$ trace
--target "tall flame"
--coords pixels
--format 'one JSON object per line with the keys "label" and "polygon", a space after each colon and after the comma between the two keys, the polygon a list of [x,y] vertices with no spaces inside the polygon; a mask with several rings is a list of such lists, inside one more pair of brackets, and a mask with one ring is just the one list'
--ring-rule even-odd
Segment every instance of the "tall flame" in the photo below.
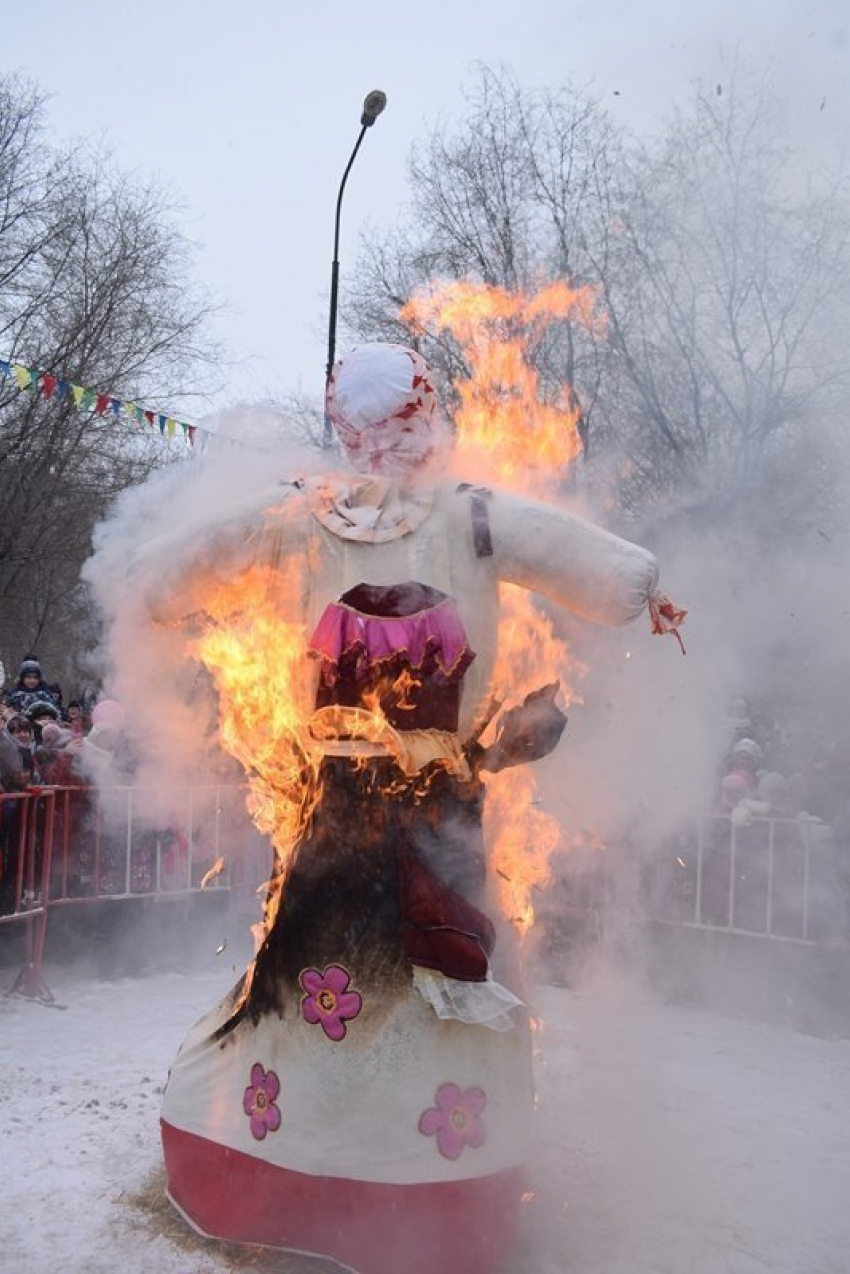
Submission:
{"label": "tall flame", "polygon": [[589,286],[574,288],[562,281],[553,283],[530,295],[464,282],[435,285],[411,298],[400,315],[416,332],[430,327],[448,329],[457,341],[470,375],[454,383],[461,403],[455,417],[457,456],[466,471],[476,471],[501,486],[539,496],[549,495],[563,478],[567,467],[583,450],[578,428],[582,409],[570,384],[562,384],[553,389],[550,403],[541,401],[539,375],[529,356],[554,320],[573,320],[597,334],[604,328],[604,316],[597,310],[597,292]]}
{"label": "tall flame", "polygon": [[[275,598],[298,596],[304,563],[292,559],[276,569],[253,567],[230,581],[214,585],[210,580],[203,602],[208,621],[202,634],[192,644],[190,652],[202,661],[212,674],[219,695],[219,733],[222,746],[242,763],[249,781],[249,809],[258,829],[269,836],[276,855],[272,883],[281,882],[296,842],[318,798],[318,753],[307,729],[307,715],[297,690],[305,680],[305,654],[307,635],[303,624],[284,621]],[[271,925],[281,892],[277,887],[268,892],[265,926]]]}
{"label": "tall flame", "polygon": [[[321,754],[309,725],[312,707],[304,702],[306,630],[303,624],[284,621],[280,600],[302,595],[309,562],[288,559],[274,568],[256,567],[227,582],[208,581],[202,604],[209,622],[190,650],[211,672],[219,694],[220,736],[224,748],[241,762],[248,776],[250,810],[259,829],[270,836],[276,856],[264,927],[272,924],[288,862],[319,796],[319,761]],[[461,405],[456,415],[458,467],[483,479],[538,497],[550,495],[581,448],[579,404],[570,385],[559,388],[548,403],[541,401],[539,379],[528,353],[554,319],[568,319],[597,332],[601,324],[594,291],[557,282],[532,295],[510,294],[501,289],[460,283],[433,288],[409,301],[401,316],[414,327],[449,328],[458,342],[471,375],[456,385]],[[532,891],[548,882],[550,857],[560,840],[559,824],[543,808],[532,771],[526,766],[488,776],[487,828],[504,911],[524,933],[533,922]],[[574,685],[584,671],[556,632],[550,616],[524,591],[504,584],[494,687],[505,707],[520,701],[527,693],[559,677],[567,705],[579,698]],[[361,737],[381,739],[388,725],[377,701],[360,711]],[[393,690],[402,706],[407,688],[401,681]],[[313,717],[313,729],[321,733],[321,722]]]}
{"label": "tall flame", "polygon": [[[559,386],[549,403],[541,401],[538,373],[529,356],[553,320],[572,320],[598,334],[604,326],[595,289],[555,282],[532,294],[510,293],[500,288],[463,282],[437,285],[412,298],[401,312],[414,330],[449,329],[471,373],[455,385],[461,403],[455,417],[457,467],[465,472],[536,497],[551,495],[582,448],[579,430],[581,409],[571,385]],[[533,771],[525,765],[487,777],[487,833],[503,909],[523,934],[534,924],[533,892],[544,887],[550,878],[550,857],[561,841],[560,823],[544,810]],[[552,620],[526,591],[504,583],[500,589],[499,652],[493,681],[496,696],[507,707],[522,700],[527,693],[558,678],[566,705],[581,700],[574,686],[585,670],[557,635]]]}

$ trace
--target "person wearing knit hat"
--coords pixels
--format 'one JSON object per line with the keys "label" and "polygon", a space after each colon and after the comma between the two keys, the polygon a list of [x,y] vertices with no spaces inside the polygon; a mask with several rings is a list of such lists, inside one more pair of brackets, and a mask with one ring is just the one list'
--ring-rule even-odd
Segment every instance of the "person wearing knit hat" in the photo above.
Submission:
{"label": "person wearing knit hat", "polygon": [[57,722],[61,721],[61,714],[58,708],[54,703],[44,699],[37,699],[25,713],[25,714],[32,723],[41,721],[50,720]]}
{"label": "person wearing knit hat", "polygon": [[747,788],[747,794],[751,795],[756,791],[762,762],[762,749],[756,741],[750,738],[744,738],[737,741],[733,747],[726,764],[726,775],[735,775]]}
{"label": "person wearing knit hat", "polygon": [[38,699],[28,708],[24,714],[33,726],[36,746],[41,743],[43,726],[48,722],[61,723],[61,713],[55,704],[44,699]]}
{"label": "person wearing knit hat", "polygon": [[22,661],[16,685],[6,696],[17,712],[27,714],[36,703],[48,703],[58,711],[59,705],[44,678],[40,662],[33,655],[29,655]]}
{"label": "person wearing knit hat", "polygon": [[722,778],[720,786],[720,796],[719,813],[728,814],[736,807],[739,802],[749,795],[753,788],[744,774],[736,772],[729,772]]}
{"label": "person wearing knit hat", "polygon": [[761,764],[763,753],[761,747],[753,738],[745,737],[738,740],[734,745],[732,749],[732,755],[736,760],[742,757],[748,757],[757,770]]}
{"label": "person wearing knit hat", "polygon": [[72,732],[55,721],[48,721],[42,728],[42,741],[45,745],[58,750],[66,746],[73,740],[74,736]]}
{"label": "person wearing knit hat", "polygon": [[35,759],[42,782],[47,785],[54,783],[53,773],[63,749],[72,741],[73,737],[70,731],[64,728],[56,721],[50,720],[41,726],[41,739],[35,750]]}
{"label": "person wearing knit hat", "polygon": [[103,699],[98,701],[92,709],[91,718],[93,728],[118,730],[122,729],[125,723],[125,712],[123,706],[114,699]]}

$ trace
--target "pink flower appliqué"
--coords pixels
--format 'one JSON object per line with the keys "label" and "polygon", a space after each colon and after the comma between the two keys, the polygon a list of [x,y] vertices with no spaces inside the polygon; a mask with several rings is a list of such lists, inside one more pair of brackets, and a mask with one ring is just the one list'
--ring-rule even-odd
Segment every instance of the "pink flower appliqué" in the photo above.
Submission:
{"label": "pink flower appliqu\u00e9", "polygon": [[485,1092],[479,1087],[471,1087],[462,1091],[455,1083],[445,1083],[438,1088],[435,1097],[436,1105],[424,1111],[420,1117],[418,1126],[421,1133],[430,1136],[435,1135],[439,1152],[450,1160],[458,1159],[466,1145],[479,1149],[485,1142],[485,1131],[480,1116],[486,1102]]}
{"label": "pink flower appliqu\u00e9", "polygon": [[249,1117],[252,1135],[259,1140],[264,1139],[268,1131],[277,1131],[281,1123],[281,1113],[275,1101],[280,1091],[280,1081],[273,1070],[265,1071],[260,1063],[255,1063],[251,1069],[249,1086],[245,1089],[243,1097],[243,1111]]}
{"label": "pink flower appliqu\u00e9", "polygon": [[305,994],[301,1006],[304,1019],[311,1024],[320,1024],[326,1036],[335,1041],[343,1039],[346,1034],[345,1022],[358,1016],[362,1007],[362,997],[357,991],[347,991],[352,977],[342,966],[330,965],[323,974],[315,969],[304,970],[300,975],[300,982]]}

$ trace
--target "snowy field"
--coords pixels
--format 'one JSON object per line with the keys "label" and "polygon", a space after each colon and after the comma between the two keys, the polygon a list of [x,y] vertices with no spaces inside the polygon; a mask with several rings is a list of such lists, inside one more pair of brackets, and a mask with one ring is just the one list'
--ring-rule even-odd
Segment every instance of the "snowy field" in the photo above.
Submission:
{"label": "snowy field", "polygon": [[[659,1004],[642,993],[600,976],[591,991],[540,988],[539,1125],[533,1196],[525,1207],[522,1243],[506,1262],[505,1274],[850,1274],[850,1043]],[[157,1112],[167,1069],[189,1025],[233,982],[236,964],[230,948],[216,956],[213,943],[190,968],[103,981],[90,966],[47,966],[47,980],[62,1010],[8,996],[0,998],[0,1269],[20,1274],[205,1274],[243,1270],[322,1274],[336,1266],[256,1249],[227,1248],[190,1234],[162,1198]]]}

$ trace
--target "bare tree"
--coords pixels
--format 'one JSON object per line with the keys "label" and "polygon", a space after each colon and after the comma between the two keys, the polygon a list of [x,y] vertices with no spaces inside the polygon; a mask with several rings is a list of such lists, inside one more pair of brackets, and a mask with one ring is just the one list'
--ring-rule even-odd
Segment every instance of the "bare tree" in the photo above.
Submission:
{"label": "bare tree", "polygon": [[[35,88],[12,77],[0,80],[0,355],[69,382],[155,407],[188,388],[186,379],[210,351],[204,332],[209,306],[191,283],[188,247],[175,227],[168,199],[153,186],[126,179],[103,153],[53,147],[46,141],[41,97]],[[80,566],[90,552],[92,529],[118,493],[165,459],[161,439],[154,446],[125,418],[79,410],[71,394],[46,398],[8,378],[0,382],[0,647],[8,665],[35,645],[47,663],[65,677],[74,673],[76,634],[85,621],[86,598],[79,585]]]}
{"label": "bare tree", "polygon": [[[781,454],[796,456],[791,471],[798,486],[801,481],[799,439],[833,417],[848,388],[850,361],[838,319],[850,300],[850,223],[845,190],[840,182],[828,183],[823,191],[798,190],[792,155],[784,151],[776,134],[777,104],[763,87],[743,89],[733,77],[724,92],[698,90],[687,116],[677,116],[659,148],[634,150],[623,173],[617,208],[605,240],[592,251],[609,321],[608,375],[602,401],[603,439],[629,463],[622,468],[621,499],[633,509],[658,496],[687,489],[717,507],[751,497],[767,473],[775,487]],[[820,484],[815,449],[811,450],[813,491]]]}
{"label": "bare tree", "polygon": [[[588,247],[604,219],[598,209],[606,196],[605,179],[618,140],[604,111],[593,99],[570,88],[538,93],[522,90],[508,72],[480,67],[477,86],[469,93],[469,115],[454,132],[438,125],[412,154],[409,166],[411,209],[405,227],[385,238],[367,236],[343,312],[348,327],[355,336],[410,341],[411,334],[397,313],[413,292],[434,280],[470,279],[504,289],[534,291],[559,278],[581,285],[591,277]],[[586,424],[590,422],[600,382],[600,363],[594,339],[583,324],[565,318],[554,324],[537,347],[537,365],[543,391],[557,397],[568,382],[581,394]],[[457,344],[447,332],[432,331],[415,337],[450,384],[456,377],[470,374]]]}
{"label": "bare tree", "polygon": [[[554,323],[534,354],[541,385],[554,397],[568,381],[580,396],[591,442],[587,481],[607,484],[625,517],[636,517],[685,500],[728,509],[779,483],[783,518],[792,507],[828,502],[839,435],[826,427],[846,402],[850,357],[845,338],[850,280],[850,222],[845,187],[838,181],[802,187],[793,158],[782,146],[777,106],[764,87],[743,85],[735,74],[720,92],[696,90],[693,101],[651,145],[621,136],[597,101],[571,88],[533,93],[519,88],[508,74],[482,68],[465,120],[452,130],[439,125],[413,153],[410,166],[411,206],[403,226],[387,238],[367,237],[343,313],[356,336],[410,339],[398,311],[414,290],[434,280],[468,279],[532,291],[557,278],[597,287],[609,323],[604,338],[577,322]],[[431,331],[420,338],[449,381],[469,373],[450,333]]]}

